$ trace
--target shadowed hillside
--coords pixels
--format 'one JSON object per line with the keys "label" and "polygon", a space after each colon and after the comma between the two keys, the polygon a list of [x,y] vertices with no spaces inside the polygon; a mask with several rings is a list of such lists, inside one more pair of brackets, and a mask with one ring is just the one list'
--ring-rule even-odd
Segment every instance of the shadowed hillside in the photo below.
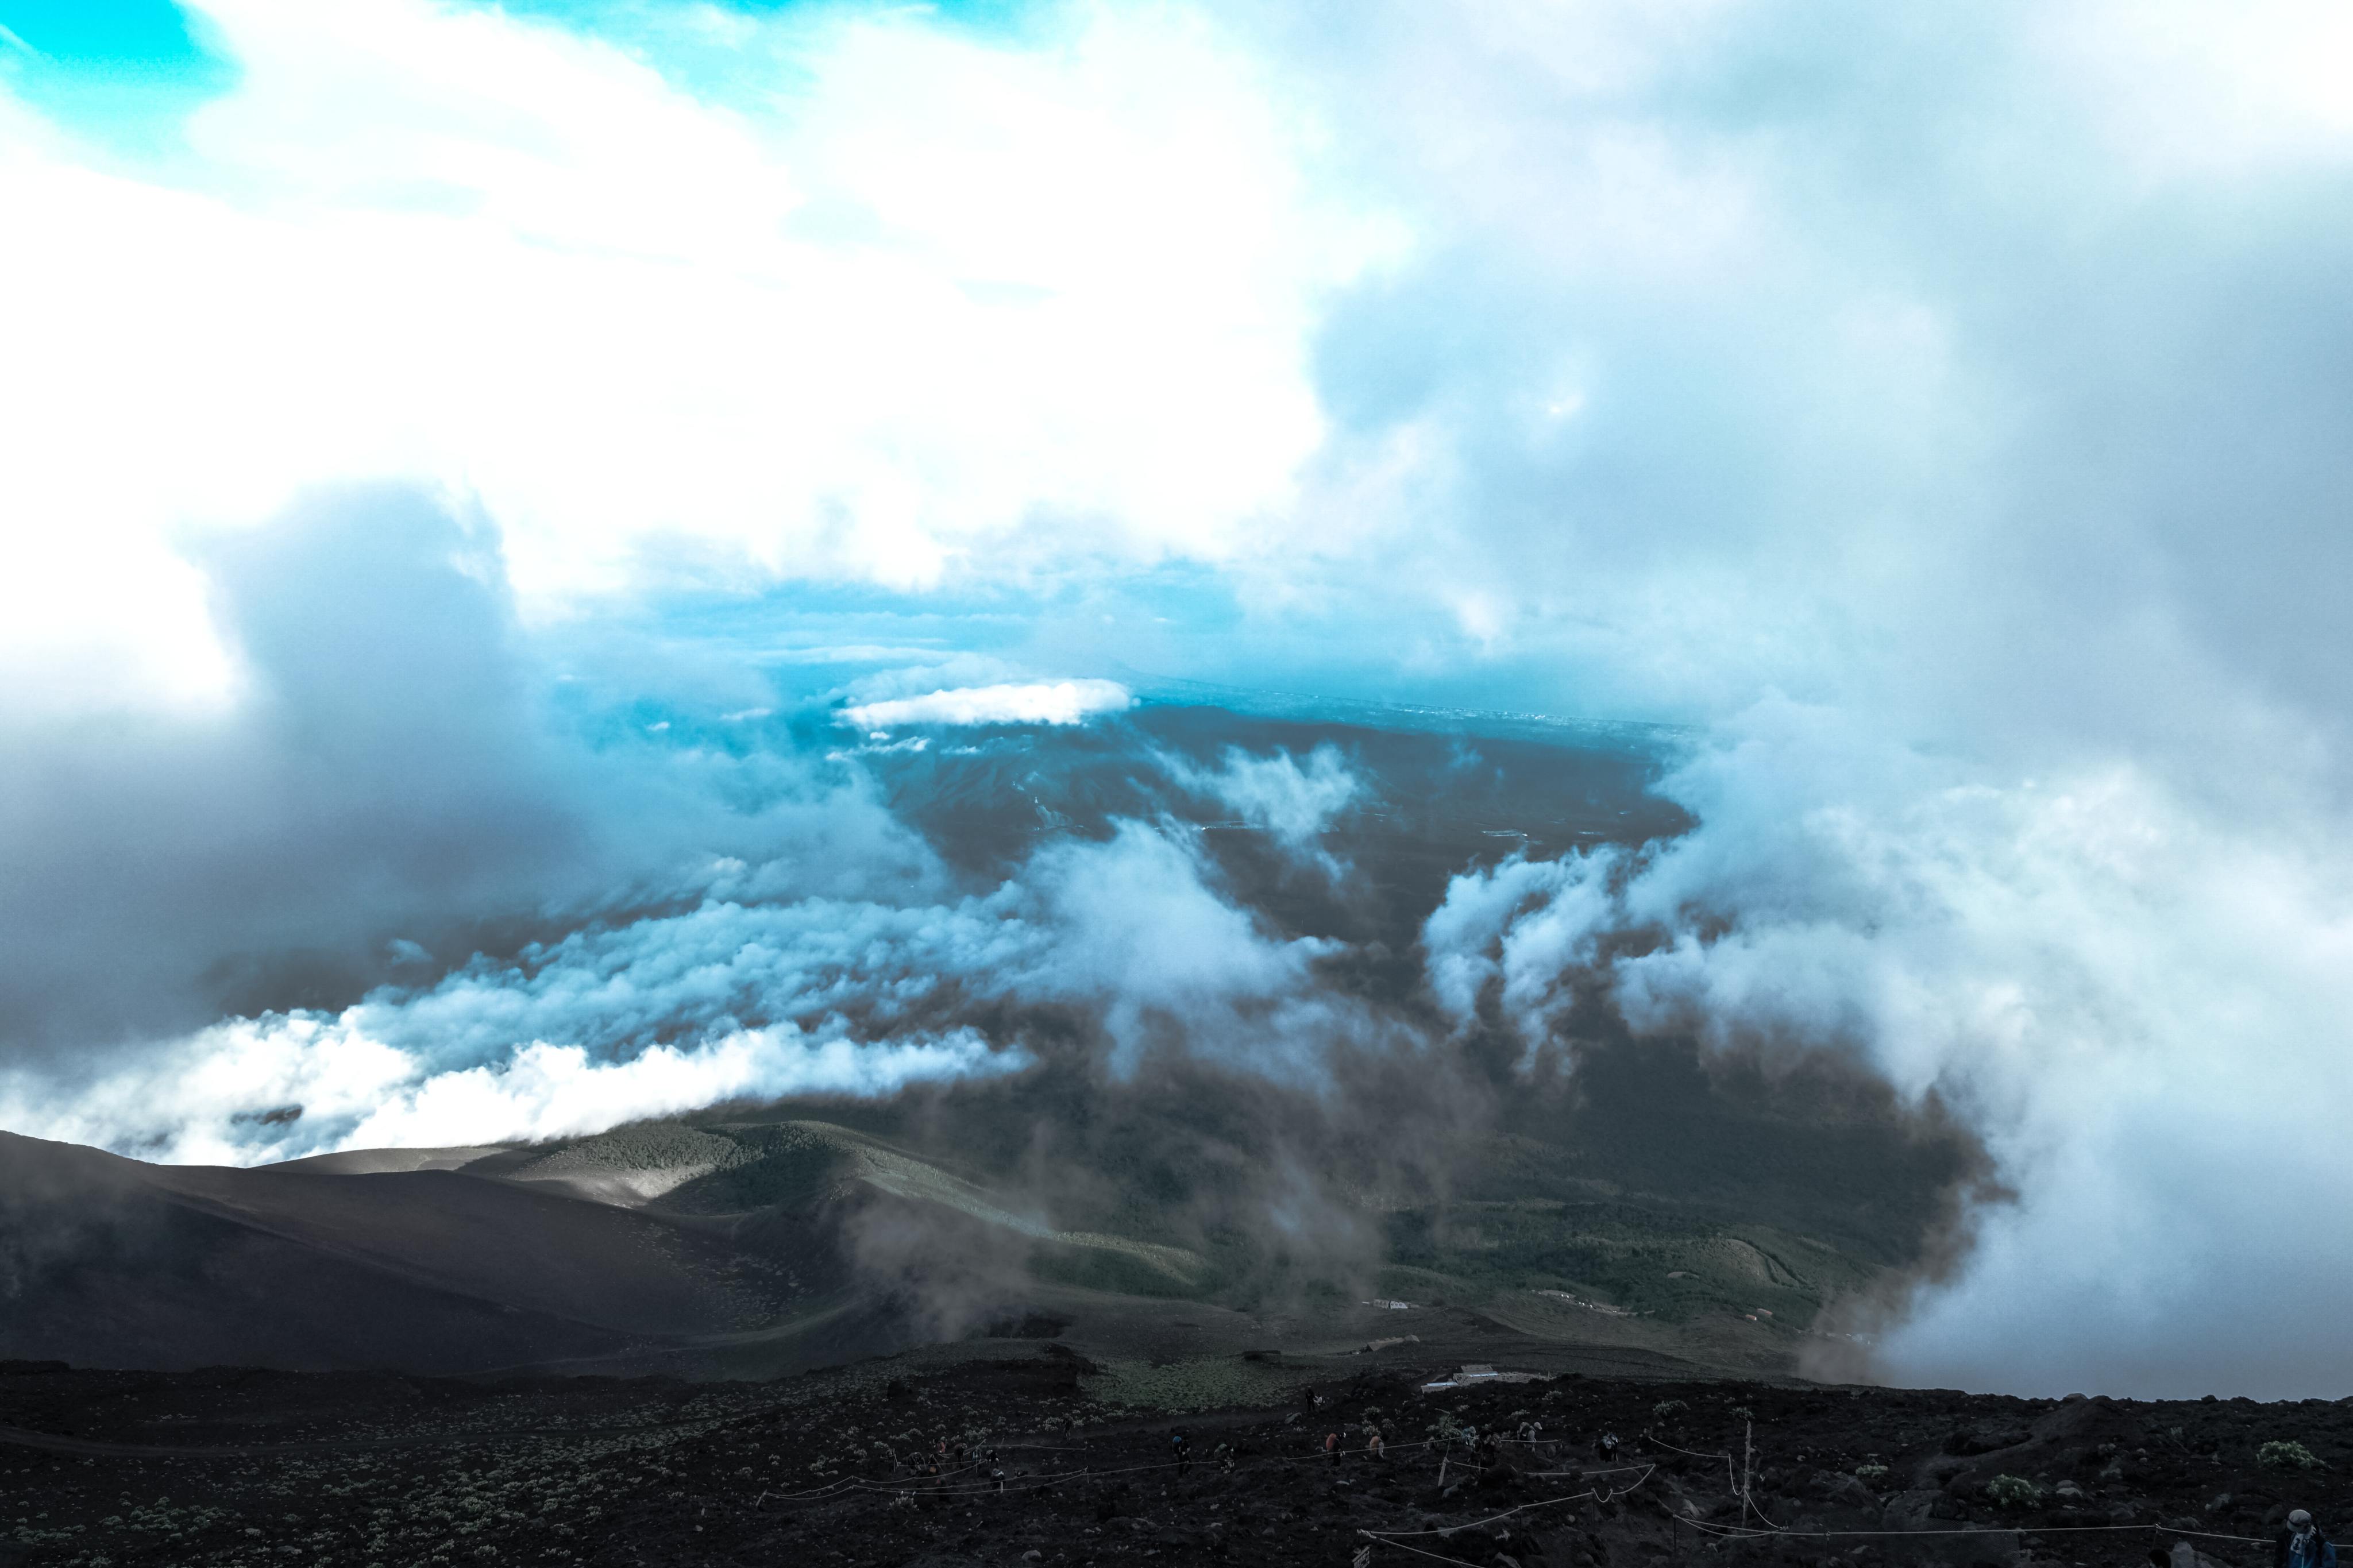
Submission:
{"label": "shadowed hillside", "polygon": [[1344,1108],[1216,1077],[1121,1085],[1050,1068],[1011,1082],[926,1091],[887,1105],[810,1104],[637,1126],[549,1146],[343,1153],[249,1170],[155,1166],[70,1146],[0,1135],[0,1235],[6,1248],[0,1354],[115,1366],[256,1365],[464,1371],[523,1365],[755,1376],[1042,1321],[1109,1362],[1165,1363],[1261,1349],[1467,1332],[1662,1356],[1732,1370],[1788,1371],[1823,1307],[1917,1259],[1969,1168],[1966,1147],[1813,1082],[1706,1074],[1688,1049],[1598,1046],[1577,1079],[1472,1118],[1459,1105],[1412,1113],[1413,1063],[1394,1064],[1395,1114],[1379,1116],[1378,1083]]}

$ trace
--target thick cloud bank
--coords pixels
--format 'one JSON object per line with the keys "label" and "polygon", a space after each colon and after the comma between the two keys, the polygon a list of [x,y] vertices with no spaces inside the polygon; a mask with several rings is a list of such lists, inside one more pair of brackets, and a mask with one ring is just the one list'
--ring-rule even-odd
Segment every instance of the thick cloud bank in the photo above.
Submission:
{"label": "thick cloud bank", "polygon": [[[455,4],[204,0],[234,72],[148,157],[0,92],[0,286],[27,309],[1,366],[0,1023],[11,1124],[224,1159],[356,1137],[374,1096],[406,1137],[562,1128],[693,1099],[992,1071],[1078,1037],[1114,1071],[1172,1049],[1313,1083],[1363,1050],[1456,1051],[1502,1027],[1530,1067],[1575,1057],[1577,1007],[1598,998],[1636,1030],[1854,1060],[1969,1121],[2015,1197],[1981,1204],[1953,1274],[1890,1310],[1886,1375],[2040,1390],[2340,1392],[2353,1363],[2331,1333],[2353,1244],[2332,1110],[2349,1099],[2353,497],[2353,36],[2330,6],[1687,5],[1030,7],[996,30],[913,11],[623,6],[575,24]],[[1417,908],[1420,953],[1335,932],[1380,888],[1329,840],[1398,806],[1338,752],[1121,753],[1116,811],[1058,790],[1022,746],[1134,721],[1122,704],[1189,685],[1681,725],[1667,793],[1699,826],[1663,847],[1590,824],[1499,864],[1451,846],[1452,890]],[[1218,833],[1272,847],[1287,906],[1339,911],[1308,934],[1220,879]],[[1421,965],[1410,998],[1335,983],[1380,963]]]}
{"label": "thick cloud bank", "polygon": [[[2342,1023],[2353,1003],[2353,931],[2336,868],[2314,865],[2289,845],[2214,828],[2149,777],[2126,770],[2045,787],[1886,776],[1880,754],[1822,736],[1820,717],[1781,703],[1755,714],[1662,786],[1702,817],[1701,830],[1646,853],[1610,849],[1559,860],[1517,860],[1458,879],[1427,927],[1433,990],[1460,1023],[1494,1005],[1533,1052],[1556,1047],[1577,986],[1598,985],[1635,1030],[1779,1055],[1830,1047],[1867,1062],[1909,1097],[1935,1093],[1988,1137],[1997,1170],[2017,1194],[1971,1216],[1972,1247],[1957,1278],[1862,1316],[1884,1331],[1878,1365],[1912,1380],[2047,1390],[2063,1384],[2185,1394],[2221,1385],[2280,1396],[2333,1384],[2342,1366],[2327,1304],[2353,1288],[2353,1226],[2337,1205],[2310,1201],[2353,1178],[2353,1157],[2328,1111],[2353,1090]],[[1842,762],[1835,792],[1818,775],[1827,752]]]}

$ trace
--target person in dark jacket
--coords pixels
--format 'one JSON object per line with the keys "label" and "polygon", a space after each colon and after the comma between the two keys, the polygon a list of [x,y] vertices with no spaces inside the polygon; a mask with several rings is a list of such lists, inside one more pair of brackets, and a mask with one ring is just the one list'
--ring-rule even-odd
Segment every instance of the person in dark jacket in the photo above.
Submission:
{"label": "person in dark jacket", "polygon": [[2337,1554],[2332,1544],[2322,1536],[2306,1510],[2298,1509],[2289,1514],[2286,1527],[2275,1540],[2274,1568],[2337,1568]]}

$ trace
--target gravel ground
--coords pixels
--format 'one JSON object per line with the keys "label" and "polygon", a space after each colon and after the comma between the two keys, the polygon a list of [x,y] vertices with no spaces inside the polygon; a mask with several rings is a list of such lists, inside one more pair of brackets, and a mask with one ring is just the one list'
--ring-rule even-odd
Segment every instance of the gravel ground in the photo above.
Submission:
{"label": "gravel ground", "polygon": [[[2214,1563],[2258,1568],[2287,1509],[2305,1505],[2330,1526],[2353,1512],[2353,1403],[2036,1401],[1918,1391],[1561,1376],[1423,1391],[1438,1365],[1303,1378],[1283,1405],[1156,1413],[1101,1397],[1109,1382],[1091,1362],[1051,1342],[980,1346],[962,1363],[887,1361],[762,1384],[594,1379],[468,1380],[216,1370],[165,1374],[0,1363],[0,1563],[296,1565],[638,1564],[1077,1564],[1149,1561],[1292,1564],[1462,1563],[1530,1568],[1701,1562],[2137,1564],[2180,1542]],[[1605,1430],[1623,1439],[1614,1459],[1595,1452]],[[1364,1452],[1371,1428],[1384,1433],[1383,1457]]]}

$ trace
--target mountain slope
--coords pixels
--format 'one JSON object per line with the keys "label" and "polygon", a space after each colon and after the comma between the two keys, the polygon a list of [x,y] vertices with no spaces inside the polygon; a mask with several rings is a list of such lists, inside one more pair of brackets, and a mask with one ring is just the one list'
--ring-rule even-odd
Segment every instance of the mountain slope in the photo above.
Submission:
{"label": "mountain slope", "polygon": [[153,1166],[90,1150],[0,1135],[0,1355],[169,1368],[216,1363],[450,1372],[518,1366],[760,1376],[976,1332],[1065,1332],[1091,1354],[1139,1366],[1284,1346],[1346,1347],[1409,1334],[1491,1336],[1768,1372],[1791,1370],[1827,1304],[1862,1295],[1919,1256],[1968,1164],[1965,1149],[1792,1087],[1719,1086],[1649,1051],[1632,1065],[1599,1047],[1572,1100],[1491,1117],[1485,1129],[1440,1140],[1404,1117],[1376,1130],[1321,1124],[1264,1091],[1211,1081],[1133,1093],[1041,1074],[1026,1083],[946,1091],[881,1106],[790,1106],[710,1121],[650,1123],[542,1147],[349,1152],[249,1170]]}

